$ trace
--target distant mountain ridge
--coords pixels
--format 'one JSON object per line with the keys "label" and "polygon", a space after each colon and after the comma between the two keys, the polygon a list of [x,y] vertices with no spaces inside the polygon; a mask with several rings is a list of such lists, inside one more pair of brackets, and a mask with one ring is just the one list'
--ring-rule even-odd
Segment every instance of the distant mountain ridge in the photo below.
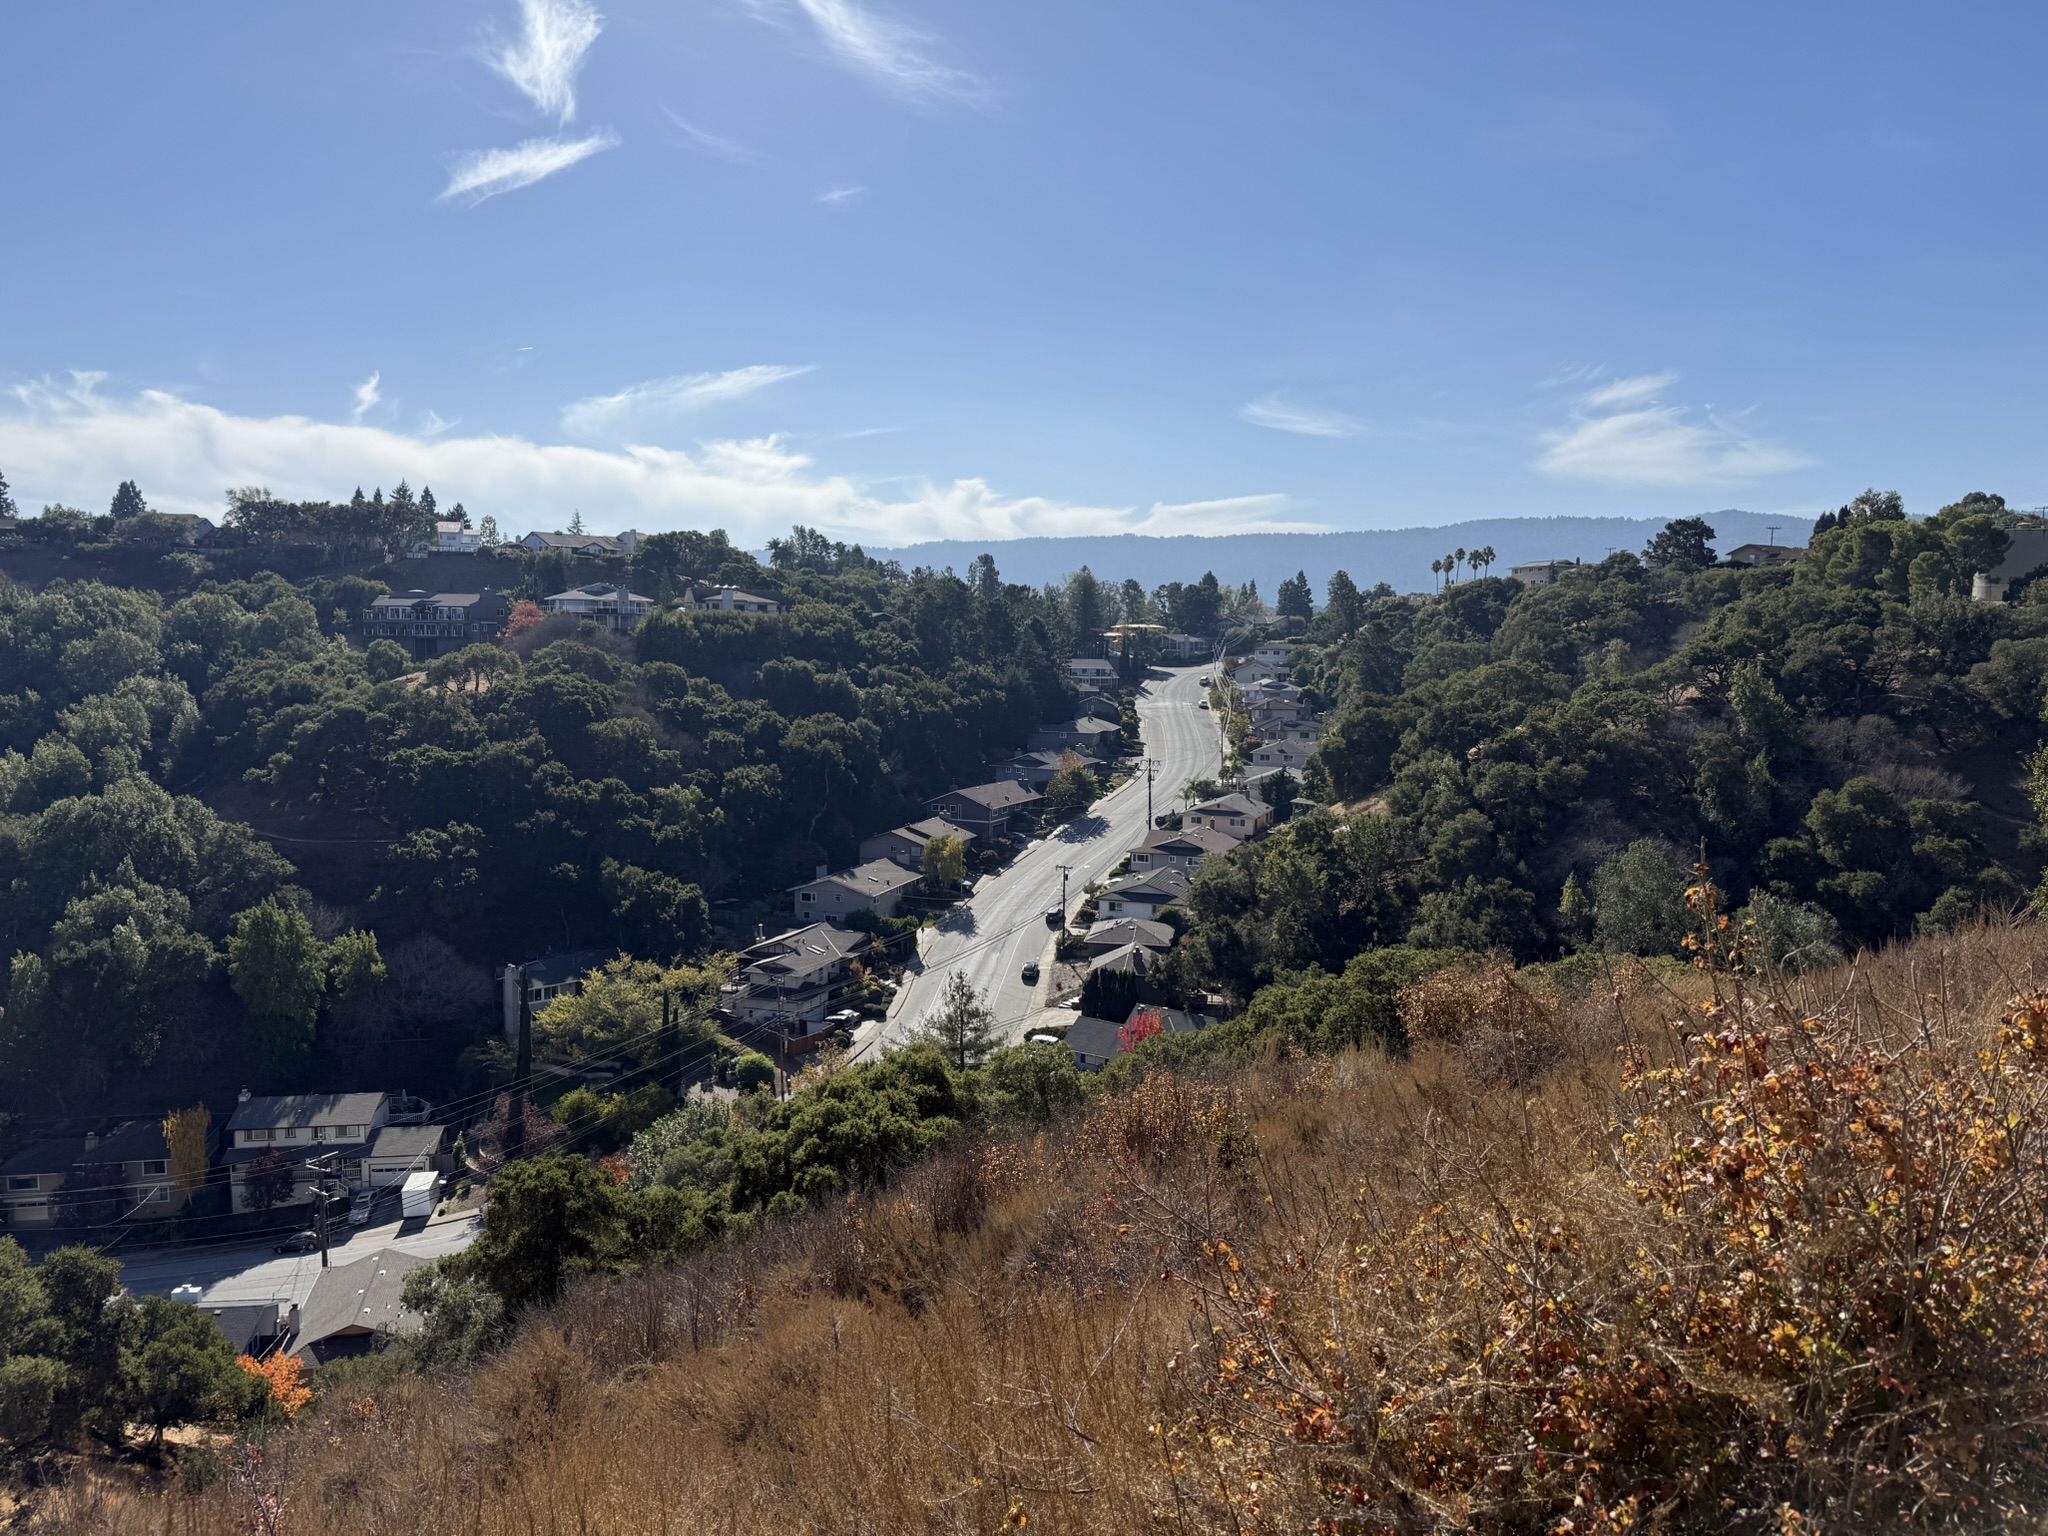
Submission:
{"label": "distant mountain ridge", "polygon": [[[1614,548],[1638,552],[1670,519],[1560,516],[1482,519],[1435,527],[1314,533],[1252,533],[1227,535],[1035,537],[981,542],[958,540],[934,541],[895,549],[869,548],[874,557],[960,572],[981,552],[992,554],[1005,581],[1035,584],[1061,580],[1085,563],[1100,580],[1118,582],[1133,576],[1149,589],[1168,581],[1194,581],[1208,570],[1234,585],[1251,579],[1269,601],[1281,580],[1305,571],[1319,599],[1331,574],[1342,568],[1363,588],[1383,580],[1401,591],[1427,591],[1435,585],[1429,563],[1455,551],[1491,545],[1497,556],[1489,574],[1506,575],[1511,565],[1545,559],[1600,560]],[[1744,543],[1806,544],[1812,522],[1798,517],[1730,509],[1703,514],[1716,531],[1715,548],[1722,553]]]}

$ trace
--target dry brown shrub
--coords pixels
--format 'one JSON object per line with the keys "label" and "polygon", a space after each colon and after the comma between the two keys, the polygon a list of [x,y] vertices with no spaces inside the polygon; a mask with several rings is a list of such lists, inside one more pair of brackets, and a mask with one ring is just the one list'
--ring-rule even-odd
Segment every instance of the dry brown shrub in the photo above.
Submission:
{"label": "dry brown shrub", "polygon": [[[2037,1529],[2048,1490],[2048,1232],[2047,998],[2042,931],[2029,925],[1906,946],[1820,976],[1767,982],[1624,972],[1577,998],[1491,967],[1437,993],[1456,1029],[1423,1031],[1412,1061],[1267,1062],[1222,1084],[1160,1077],[1035,1141],[956,1148],[883,1191],[768,1227],[745,1245],[623,1280],[580,1285],[467,1382],[410,1381],[281,1432],[253,1477],[149,1502],[46,1498],[37,1522],[53,1532],[691,1533],[1226,1532]],[[1549,1072],[1496,1071],[1465,1048],[1475,1029],[1553,1045]]]}

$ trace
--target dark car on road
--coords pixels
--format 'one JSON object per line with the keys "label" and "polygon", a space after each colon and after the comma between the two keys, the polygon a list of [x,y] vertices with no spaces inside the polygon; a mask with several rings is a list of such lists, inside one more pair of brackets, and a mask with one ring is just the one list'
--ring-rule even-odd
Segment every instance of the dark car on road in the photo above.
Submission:
{"label": "dark car on road", "polygon": [[1021,973],[1021,980],[1028,985],[1036,985],[1040,978],[1040,966],[1038,962],[1034,961],[1025,964]]}
{"label": "dark car on road", "polygon": [[279,1254],[301,1254],[314,1252],[319,1249],[320,1243],[318,1234],[311,1230],[302,1230],[276,1245],[274,1251]]}

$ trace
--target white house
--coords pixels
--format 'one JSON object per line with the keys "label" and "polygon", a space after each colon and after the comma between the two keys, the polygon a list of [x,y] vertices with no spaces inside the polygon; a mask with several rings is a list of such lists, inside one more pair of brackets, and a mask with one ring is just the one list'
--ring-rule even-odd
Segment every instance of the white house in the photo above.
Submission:
{"label": "white house", "polygon": [[1561,574],[1577,568],[1581,562],[1576,559],[1554,559],[1526,563],[1511,566],[1509,573],[1510,577],[1526,586],[1540,586],[1550,584]]}
{"label": "white house", "polygon": [[1135,873],[1109,883],[1098,898],[1097,921],[1127,918],[1154,920],[1163,909],[1185,899],[1190,887],[1189,876],[1181,869],[1161,868],[1149,872]]}
{"label": "white house", "polygon": [[1086,687],[1101,689],[1112,687],[1117,679],[1116,666],[1107,658],[1085,657],[1076,657],[1067,662],[1067,670],[1076,683]]}
{"label": "white house", "polygon": [[546,597],[544,607],[548,613],[570,615],[619,633],[632,633],[654,609],[654,599],[631,592],[625,588],[606,583],[593,583]]}
{"label": "white house", "polygon": [[632,543],[622,536],[535,531],[523,536],[519,542],[524,547],[535,552],[552,552],[590,556],[596,556],[627,553]]}
{"label": "white house", "polygon": [[306,1168],[307,1160],[339,1151],[343,1154],[331,1176],[348,1183],[360,1179],[362,1160],[374,1137],[390,1119],[389,1096],[382,1092],[248,1097],[245,1092],[227,1126],[229,1140],[223,1154],[230,1173],[233,1212],[240,1214],[254,1208],[248,1198],[247,1178],[251,1165],[270,1154],[280,1155],[292,1171],[292,1184],[285,1198],[273,1204],[310,1202],[316,1174]]}
{"label": "white house", "polygon": [[1191,872],[1207,855],[1228,853],[1243,839],[1202,826],[1186,826],[1181,831],[1157,830],[1151,833],[1131,851],[1130,862],[1134,872],[1149,872],[1169,867]]}
{"label": "white house", "polygon": [[1252,750],[1252,763],[1259,768],[1283,768],[1297,773],[1305,766],[1315,749],[1313,742],[1297,740],[1273,739]]}
{"label": "white house", "polygon": [[775,614],[781,611],[781,604],[774,599],[745,592],[736,587],[695,584],[682,594],[682,605],[687,609],[702,611],[721,611]]}
{"label": "white house", "polygon": [[474,554],[481,548],[481,535],[474,530],[466,529],[459,521],[441,520],[436,522],[432,549],[435,554]]}
{"label": "white house", "polygon": [[1270,808],[1241,794],[1229,794],[1189,809],[1184,816],[1184,827],[1204,827],[1241,839],[1253,837],[1270,823],[1272,813]]}

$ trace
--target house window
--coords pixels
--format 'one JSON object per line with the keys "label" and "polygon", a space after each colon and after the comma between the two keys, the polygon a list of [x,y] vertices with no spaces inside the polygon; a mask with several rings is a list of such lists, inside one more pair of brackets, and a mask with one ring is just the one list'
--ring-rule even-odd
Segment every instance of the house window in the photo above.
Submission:
{"label": "house window", "polygon": [[293,1127],[286,1127],[281,1132],[282,1139],[296,1139],[298,1134],[297,1128]]}
{"label": "house window", "polygon": [[160,1203],[165,1202],[169,1199],[168,1191],[164,1186],[158,1185],[150,1188],[144,1198],[144,1203]]}
{"label": "house window", "polygon": [[243,1132],[247,1142],[271,1142],[275,1136],[274,1130],[266,1128],[267,1129],[254,1129]]}
{"label": "house window", "polygon": [[310,1137],[315,1142],[321,1142],[327,1140],[326,1128],[317,1125],[310,1128]]}
{"label": "house window", "polygon": [[143,1172],[145,1176],[157,1176],[164,1175],[167,1171],[167,1160],[146,1160],[143,1164]]}
{"label": "house window", "polygon": [[800,898],[802,902],[808,903],[813,901],[814,897],[813,893],[807,891],[800,893]]}
{"label": "house window", "polygon": [[40,1186],[40,1179],[38,1175],[9,1175],[7,1187],[10,1191],[37,1190]]}

